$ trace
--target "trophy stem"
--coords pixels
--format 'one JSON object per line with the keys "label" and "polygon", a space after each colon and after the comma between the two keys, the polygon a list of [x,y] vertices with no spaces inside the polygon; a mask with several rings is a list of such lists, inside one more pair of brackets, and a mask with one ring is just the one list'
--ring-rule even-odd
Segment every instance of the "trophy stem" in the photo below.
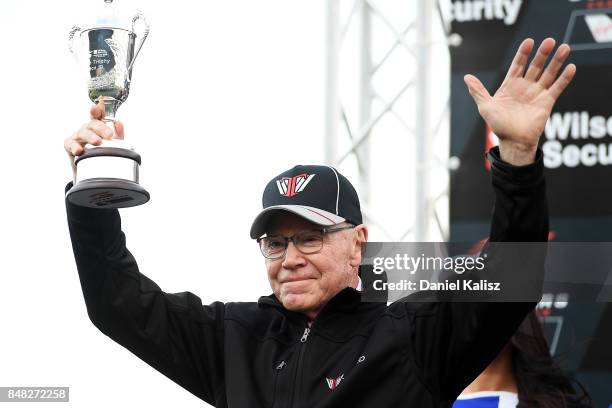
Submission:
{"label": "trophy stem", "polygon": [[99,97],[103,100],[104,108],[105,112],[104,117],[102,120],[113,132],[113,139],[118,138],[115,126],[115,117],[116,111],[119,106],[121,102],[111,97]]}

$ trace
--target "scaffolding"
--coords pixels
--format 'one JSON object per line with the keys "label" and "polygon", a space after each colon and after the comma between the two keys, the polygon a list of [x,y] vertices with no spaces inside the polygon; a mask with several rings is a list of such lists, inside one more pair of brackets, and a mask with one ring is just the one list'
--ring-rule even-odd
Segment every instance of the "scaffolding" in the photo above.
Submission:
{"label": "scaffolding", "polygon": [[448,47],[456,38],[448,34],[435,0],[393,2],[370,0],[328,0],[326,21],[325,162],[334,166],[354,180],[361,199],[364,222],[370,226],[370,240],[387,241],[435,241],[448,239],[448,216],[449,172],[455,160],[449,160],[449,116],[450,62]]}

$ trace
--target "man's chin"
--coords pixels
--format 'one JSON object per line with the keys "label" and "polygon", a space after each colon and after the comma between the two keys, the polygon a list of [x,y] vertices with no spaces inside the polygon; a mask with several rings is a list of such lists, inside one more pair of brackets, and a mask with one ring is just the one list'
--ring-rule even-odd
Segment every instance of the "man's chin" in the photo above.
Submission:
{"label": "man's chin", "polygon": [[287,310],[299,312],[303,312],[309,310],[313,307],[313,302],[309,295],[301,294],[288,294],[283,296],[281,301],[283,305]]}

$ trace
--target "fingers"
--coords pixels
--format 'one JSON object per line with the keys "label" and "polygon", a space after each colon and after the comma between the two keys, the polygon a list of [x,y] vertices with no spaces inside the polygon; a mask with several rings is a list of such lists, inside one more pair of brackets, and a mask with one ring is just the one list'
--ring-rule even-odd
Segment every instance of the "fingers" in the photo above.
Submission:
{"label": "fingers", "polygon": [[84,151],[84,146],[88,143],[92,145],[98,145],[102,142],[102,138],[90,129],[83,127],[78,131],[70,137],[64,141],[64,147],[67,152],[74,156],[81,155]]}
{"label": "fingers", "polygon": [[89,122],[86,126],[86,130],[87,129],[94,132],[99,136],[103,138],[108,140],[112,139],[114,133],[112,129],[105,123],[99,120],[94,119]]}
{"label": "fingers", "polygon": [[576,67],[574,64],[570,64],[566,66],[562,73],[552,85],[549,89],[550,94],[555,100],[558,99],[561,94],[564,90],[569,84],[575,75],[576,71]]}
{"label": "fingers", "polygon": [[566,44],[562,44],[557,50],[554,56],[543,73],[538,82],[547,90],[553,83],[557,77],[559,70],[566,60],[570,53],[570,47]]}
{"label": "fingers", "polygon": [[113,131],[103,122],[95,119],[84,125],[76,132],[71,136],[65,140],[64,145],[66,151],[71,154],[76,156],[81,155],[84,151],[85,144],[98,145],[102,144],[102,139],[111,139],[113,135]]}
{"label": "fingers", "polygon": [[100,145],[103,139],[110,140],[114,138],[120,139],[124,139],[124,126],[122,122],[118,121],[106,123],[101,120],[105,117],[103,98],[100,98],[99,102],[91,107],[90,112],[92,120],[83,126],[71,136],[65,139],[64,144],[65,149],[71,156],[79,156],[85,152],[85,145],[89,144],[94,145]]}
{"label": "fingers", "polygon": [[546,61],[554,48],[555,44],[555,40],[551,38],[546,38],[541,44],[539,48],[526,73],[525,78],[532,81],[537,81],[541,75]]}
{"label": "fingers", "polygon": [[91,144],[100,144],[103,138],[100,135],[88,128],[83,128],[78,131],[74,138],[74,140],[84,145],[88,143]]}
{"label": "fingers", "polygon": [[90,114],[92,119],[96,119],[100,120],[104,117],[105,111],[104,109],[103,98],[100,98],[97,104],[92,106],[90,110]]}
{"label": "fingers", "polygon": [[472,75],[464,75],[464,81],[468,88],[469,93],[473,98],[476,104],[480,106],[492,98],[479,79]]}
{"label": "fingers", "polygon": [[119,121],[115,121],[115,123],[116,137],[119,139],[124,139],[124,127],[123,123]]}
{"label": "fingers", "polygon": [[84,147],[80,144],[75,141],[68,143],[67,147],[65,146],[66,149],[71,155],[76,156],[80,156],[84,151]]}
{"label": "fingers", "polygon": [[528,59],[534,45],[534,39],[528,38],[521,43],[510,67],[507,73],[506,78],[507,79],[514,77],[522,77],[524,74]]}
{"label": "fingers", "polygon": [[67,152],[72,155],[77,155],[77,149],[73,149],[73,143],[74,141],[72,136],[70,137],[65,139],[64,142],[64,147]]}
{"label": "fingers", "polygon": [[[116,134],[112,134],[112,129],[110,134],[102,128],[97,124],[92,127],[92,130],[96,130],[99,129],[102,133],[98,133],[106,139],[110,139],[114,136],[119,139],[124,139],[124,128],[122,123],[116,120],[114,124]],[[100,97],[98,103],[92,106],[90,110],[90,115],[93,120],[89,123],[95,122],[99,122],[105,117],[104,102],[104,97]],[[105,125],[108,130],[113,125]]]}
{"label": "fingers", "polygon": [[87,144],[97,145],[101,143],[103,138],[98,134],[94,131],[88,128],[82,128],[72,137],[73,141],[78,143],[83,146]]}

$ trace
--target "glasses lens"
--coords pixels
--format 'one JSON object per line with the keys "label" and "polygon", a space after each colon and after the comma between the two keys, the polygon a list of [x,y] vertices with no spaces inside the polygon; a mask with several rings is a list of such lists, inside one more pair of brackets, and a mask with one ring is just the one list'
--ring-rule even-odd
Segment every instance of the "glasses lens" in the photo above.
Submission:
{"label": "glasses lens", "polygon": [[322,232],[318,231],[305,231],[294,236],[294,242],[300,251],[307,254],[316,252],[322,249],[323,243],[323,236]]}
{"label": "glasses lens", "polygon": [[284,238],[280,237],[265,237],[260,240],[260,246],[262,253],[265,257],[273,258],[282,254],[285,249],[285,242]]}

